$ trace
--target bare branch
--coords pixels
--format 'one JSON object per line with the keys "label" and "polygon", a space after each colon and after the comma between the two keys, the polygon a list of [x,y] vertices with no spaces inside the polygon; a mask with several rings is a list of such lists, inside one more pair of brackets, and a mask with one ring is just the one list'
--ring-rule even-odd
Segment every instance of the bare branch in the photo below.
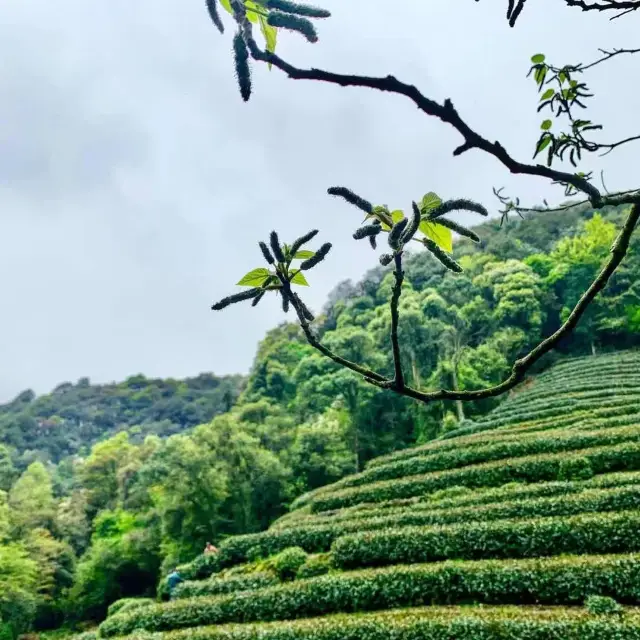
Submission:
{"label": "bare branch", "polygon": [[318,340],[313,331],[299,301],[292,291],[290,284],[286,279],[279,275],[282,286],[281,291],[282,295],[287,298],[296,312],[301,327],[308,343],[314,348],[338,364],[355,372],[361,375],[366,379],[376,383],[389,384],[392,382],[383,376],[377,373],[335,354]]}
{"label": "bare branch", "polygon": [[574,329],[589,306],[599,292],[603,290],[627,253],[631,237],[640,219],[640,197],[633,205],[621,232],[611,248],[611,256],[599,274],[580,299],[567,319],[558,330],[539,344],[524,357],[514,363],[510,376],[500,384],[485,389],[470,391],[441,390],[430,392],[424,392],[405,386],[399,393],[426,403],[438,400],[462,400],[469,401],[498,396],[513,388],[523,380],[527,371],[541,358],[553,349],[567,335]]}
{"label": "bare branch", "polygon": [[597,11],[601,12],[612,11],[619,11],[625,14],[640,9],[640,0],[603,0],[599,2],[588,2],[585,0],[564,0],[565,4],[571,7],[577,7],[585,11]]}
{"label": "bare branch", "polygon": [[588,196],[594,207],[601,207],[601,195],[598,189],[585,179],[575,174],[555,170],[540,164],[534,165],[520,162],[514,159],[498,141],[491,142],[473,130],[460,116],[449,98],[441,104],[425,96],[413,85],[407,84],[390,75],[383,77],[375,77],[334,73],[315,68],[305,69],[299,68],[287,62],[276,54],[260,49],[252,37],[248,43],[253,58],[272,65],[284,72],[293,80],[313,80],[343,86],[369,88],[407,97],[425,114],[439,119],[455,128],[465,140],[452,153],[457,156],[472,149],[479,149],[493,156],[505,166],[511,173],[537,176],[569,184]]}
{"label": "bare branch", "polygon": [[604,55],[596,61],[585,65],[581,64],[573,67],[574,70],[579,71],[585,71],[611,59],[612,58],[624,54],[633,54],[640,53],[640,49],[615,49],[612,51],[608,51],[600,48],[600,52]]}
{"label": "bare branch", "polygon": [[402,265],[402,252],[398,251],[394,256],[395,267],[394,274],[395,281],[394,283],[390,305],[391,311],[391,339],[394,364],[394,375],[393,386],[394,390],[399,391],[404,388],[404,381],[398,335],[399,315],[399,310],[398,308],[401,295],[404,278],[404,273]]}
{"label": "bare branch", "polygon": [[622,140],[612,144],[605,144],[595,143],[599,149],[608,149],[600,156],[605,156],[616,148],[630,142],[636,141],[640,140],[640,135],[636,135]]}

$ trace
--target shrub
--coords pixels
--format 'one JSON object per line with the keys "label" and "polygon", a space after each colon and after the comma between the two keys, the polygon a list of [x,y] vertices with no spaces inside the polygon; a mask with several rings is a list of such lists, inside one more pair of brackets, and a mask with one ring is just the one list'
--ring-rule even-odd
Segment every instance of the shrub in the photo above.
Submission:
{"label": "shrub", "polygon": [[428,562],[454,558],[467,559],[546,556],[564,554],[613,553],[640,550],[640,511],[603,514],[524,520],[507,520],[485,523],[460,524],[450,526],[414,527],[362,533],[339,538],[333,545],[332,552],[335,565],[342,568],[365,567],[394,564]]}
{"label": "shrub", "polygon": [[294,580],[299,569],[304,565],[308,558],[307,554],[301,547],[291,547],[286,549],[269,560],[269,564],[273,569],[281,581]]}
{"label": "shrub", "polygon": [[610,597],[593,595],[588,597],[585,602],[585,606],[589,613],[597,615],[604,615],[621,614],[623,610],[622,606],[617,601]]}
{"label": "shrub", "polygon": [[582,457],[570,458],[561,462],[559,468],[558,475],[558,479],[563,481],[587,480],[593,477],[594,473],[589,459]]}
{"label": "shrub", "polygon": [[390,527],[448,524],[465,522],[566,515],[573,515],[581,513],[618,511],[640,508],[640,485],[615,489],[588,489],[583,486],[583,491],[572,494],[568,491],[564,495],[525,500],[519,499],[486,504],[473,504],[445,509],[432,507],[429,503],[418,504],[407,507],[392,509],[370,509],[354,517],[338,517],[331,519],[310,520],[300,524],[296,530],[303,532],[309,527],[332,527],[338,536],[344,533],[362,530],[372,530]]}
{"label": "shrub", "polygon": [[192,562],[178,567],[178,571],[185,580],[192,580],[203,579],[220,570],[219,554],[201,554],[195,558]]}
{"label": "shrub", "polygon": [[624,603],[640,603],[640,555],[548,558],[544,559],[470,562],[451,562],[395,567],[346,573],[335,573],[307,580],[301,580],[254,592],[242,592],[230,595],[177,601],[111,617],[100,625],[100,634],[103,638],[129,634],[136,630],[158,631],[224,623],[281,620],[343,612],[367,611],[401,607],[474,601],[486,603],[519,604],[582,604],[586,597],[595,593],[611,596]]}
{"label": "shrub", "polygon": [[[458,449],[424,457],[418,456],[366,470],[361,473],[346,478],[334,484],[316,491],[313,497],[345,487],[360,486],[374,482],[463,467],[492,461],[538,454],[575,450],[589,447],[611,445],[633,440],[637,441],[640,435],[640,427],[634,426],[600,432],[589,432],[585,433],[564,431],[560,434],[543,437],[535,435],[494,443],[489,442],[484,446],[468,448],[462,447]],[[584,467],[585,471],[575,477],[569,476],[559,478],[565,480],[586,479],[592,476],[594,472],[586,473],[589,463],[585,460],[580,468]]]}
{"label": "shrub", "polygon": [[108,617],[123,611],[129,611],[139,607],[146,606],[154,603],[154,600],[150,598],[123,598],[116,601],[109,606],[107,614]]}
{"label": "shrub", "polygon": [[197,581],[191,581],[180,584],[175,591],[175,599],[196,597],[208,595],[215,595],[232,593],[242,591],[248,591],[272,586],[279,583],[279,579],[274,574],[266,572],[257,572],[253,573],[225,578],[215,578],[207,580]]}
{"label": "shrub", "polygon": [[298,570],[296,577],[298,579],[303,579],[315,577],[327,574],[333,568],[331,554],[318,554],[309,556],[306,561]]}
{"label": "shrub", "polygon": [[624,621],[593,619],[583,611],[572,609],[529,611],[520,607],[485,607],[481,608],[461,607],[430,607],[353,615],[336,615],[319,618],[269,623],[196,628],[160,635],[159,640],[385,640],[390,638],[408,640],[447,640],[464,638],[470,640],[504,640],[509,639],[548,640],[552,638],[567,640],[637,640],[640,633],[640,615],[630,615]]}
{"label": "shrub", "polygon": [[455,485],[464,485],[470,487],[493,487],[516,481],[527,482],[539,482],[557,479],[560,464],[570,458],[584,457],[589,460],[595,473],[603,473],[624,470],[635,470],[640,468],[640,443],[632,442],[617,445],[581,450],[570,456],[566,453],[549,454],[519,458],[506,465],[502,460],[458,469],[438,472],[396,480],[378,482],[367,486],[350,488],[315,498],[311,505],[313,513],[345,507],[364,502],[379,502],[392,499],[403,498],[429,493]]}

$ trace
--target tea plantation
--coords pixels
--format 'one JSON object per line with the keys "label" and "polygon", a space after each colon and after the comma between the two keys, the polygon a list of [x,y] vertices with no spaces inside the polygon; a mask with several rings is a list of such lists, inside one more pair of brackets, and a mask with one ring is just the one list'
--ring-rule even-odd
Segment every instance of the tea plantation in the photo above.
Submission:
{"label": "tea plantation", "polygon": [[170,602],[132,600],[116,602],[98,631],[101,637],[151,638],[161,640],[402,640],[544,640],[640,640],[640,351],[563,361],[517,391],[482,421],[466,425],[435,442],[373,460],[363,472],[298,498],[290,512],[265,532],[226,539],[217,555],[201,556],[179,570],[185,579]]}

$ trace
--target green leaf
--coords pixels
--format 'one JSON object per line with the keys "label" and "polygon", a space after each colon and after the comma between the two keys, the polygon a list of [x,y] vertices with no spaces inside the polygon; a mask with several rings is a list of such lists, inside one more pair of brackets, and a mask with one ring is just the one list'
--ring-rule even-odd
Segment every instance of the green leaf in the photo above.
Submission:
{"label": "green leaf", "polygon": [[257,24],[260,16],[259,15],[260,12],[264,12],[264,8],[263,8],[257,3],[252,0],[245,0],[245,6],[247,10],[246,15],[250,22]]}
{"label": "green leaf", "polygon": [[544,62],[545,60],[545,55],[543,54],[536,54],[531,58],[531,62],[535,64],[540,64]]}
{"label": "green leaf", "polygon": [[541,96],[540,100],[542,101],[547,100],[551,98],[555,95],[555,90],[551,88],[550,88]]}
{"label": "green leaf", "polygon": [[259,287],[263,285],[269,278],[271,274],[268,269],[264,268],[258,268],[251,271],[244,276],[236,285],[242,286]]}
{"label": "green leaf", "polygon": [[[277,44],[277,28],[269,25],[267,20],[264,16],[260,16],[260,22],[261,30],[265,39],[266,45],[266,50],[271,53],[275,53]],[[273,64],[269,62],[268,67],[271,71],[272,65]]]}
{"label": "green leaf", "polygon": [[536,71],[534,75],[536,81],[538,85],[542,85],[543,84],[546,77],[547,70],[546,67],[539,67]]}
{"label": "green leaf", "polygon": [[549,135],[541,138],[538,142],[536,150],[536,155],[546,148],[551,142],[552,141],[552,137],[553,136]]}
{"label": "green leaf", "polygon": [[438,195],[433,192],[429,192],[423,196],[420,205],[420,209],[421,215],[436,208],[442,204],[442,200]]}
{"label": "green leaf", "polygon": [[291,284],[296,284],[304,286],[309,286],[309,285],[302,271],[297,271],[290,280]]}
{"label": "green leaf", "polygon": [[[394,224],[401,220],[405,217],[402,210],[394,210],[389,214]],[[390,231],[391,227],[385,223],[386,222],[381,221],[381,226],[384,231]]]}
{"label": "green leaf", "polygon": [[442,249],[450,253],[453,251],[453,242],[452,231],[448,228],[435,222],[431,222],[423,220],[420,224],[419,228],[422,233],[433,241]]}
{"label": "green leaf", "polygon": [[305,260],[311,258],[315,255],[315,252],[308,250],[303,250],[299,251],[295,254],[294,259],[301,259]]}
{"label": "green leaf", "polygon": [[552,126],[552,120],[548,119],[545,119],[541,124],[541,129],[545,131],[548,131]]}
{"label": "green leaf", "polygon": [[233,10],[232,8],[229,0],[220,0],[220,2],[223,7],[226,11],[232,15],[234,15]]}
{"label": "green leaf", "polygon": [[565,73],[564,72],[560,72],[558,75],[558,78],[561,84],[563,84],[567,79],[567,77]]}

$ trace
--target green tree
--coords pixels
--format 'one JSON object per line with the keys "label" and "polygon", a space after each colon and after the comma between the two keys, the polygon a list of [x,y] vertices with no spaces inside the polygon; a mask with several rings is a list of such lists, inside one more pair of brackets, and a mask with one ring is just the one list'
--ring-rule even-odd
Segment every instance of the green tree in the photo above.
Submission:
{"label": "green tree", "polygon": [[25,536],[30,531],[37,528],[52,529],[54,520],[56,507],[53,495],[51,476],[43,464],[38,461],[29,466],[12,487],[9,496],[10,517],[16,537]]}

